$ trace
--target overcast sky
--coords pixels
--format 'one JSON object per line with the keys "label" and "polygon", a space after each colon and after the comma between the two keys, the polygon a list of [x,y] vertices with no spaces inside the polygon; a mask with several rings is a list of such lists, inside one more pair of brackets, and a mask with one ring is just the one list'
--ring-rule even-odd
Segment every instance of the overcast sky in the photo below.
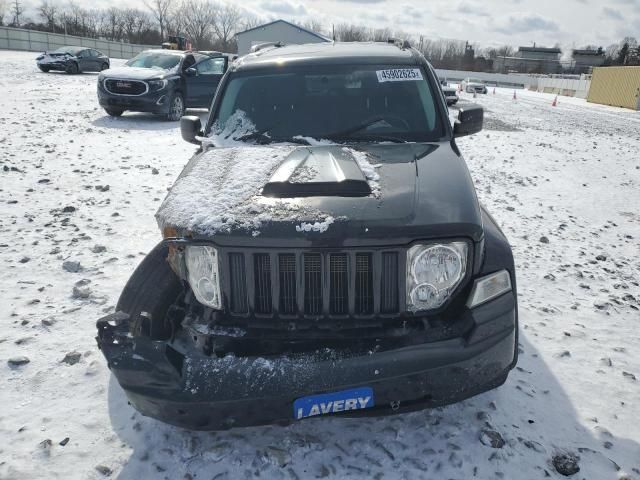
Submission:
{"label": "overcast sky", "polygon": [[[242,2],[227,0],[267,20],[279,18],[301,23],[311,18],[321,21],[328,34],[332,23],[349,22],[378,27],[387,27],[430,38],[449,38],[465,40],[485,46],[508,44],[516,46],[537,44],[543,46],[552,46],[557,43],[563,46],[584,46],[588,44],[606,46],[628,36],[640,37],[640,0],[492,0],[268,0],[243,0]],[[107,7],[115,4],[144,7],[143,0],[75,0],[80,4],[97,7]],[[37,0],[31,0],[31,4],[37,4]]]}

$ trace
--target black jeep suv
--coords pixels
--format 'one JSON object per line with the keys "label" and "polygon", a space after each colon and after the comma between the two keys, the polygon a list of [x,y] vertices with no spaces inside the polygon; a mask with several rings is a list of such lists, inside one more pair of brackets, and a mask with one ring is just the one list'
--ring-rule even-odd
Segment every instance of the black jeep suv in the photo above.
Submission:
{"label": "black jeep suv", "polygon": [[215,429],[270,423],[283,423],[326,414],[359,415],[399,412],[455,402],[501,385],[516,363],[518,335],[515,270],[510,245],[493,218],[479,205],[470,175],[455,138],[480,131],[484,117],[480,106],[463,107],[454,125],[448,121],[446,102],[431,64],[407,43],[331,44],[265,47],[235,62],[222,80],[204,129],[197,117],[182,117],[182,137],[200,146],[173,186],[156,215],[164,239],[140,264],[123,290],[115,313],[98,320],[98,344],[133,406],[145,415],[191,429]]}
{"label": "black jeep suv", "polygon": [[231,56],[216,52],[201,53],[164,50],[147,50],[126,62],[124,67],[114,68],[104,71],[99,75],[97,88],[99,103],[110,116],[120,116],[125,111],[151,112],[165,115],[168,120],[179,120],[186,108],[205,108],[209,107],[221,78],[228,67]]}

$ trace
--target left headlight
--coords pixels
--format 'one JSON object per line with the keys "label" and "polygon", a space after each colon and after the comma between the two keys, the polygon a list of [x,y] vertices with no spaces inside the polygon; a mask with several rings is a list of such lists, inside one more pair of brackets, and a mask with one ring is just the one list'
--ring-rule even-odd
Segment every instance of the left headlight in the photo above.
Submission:
{"label": "left headlight", "polygon": [[185,251],[185,261],[187,269],[189,283],[198,301],[204,305],[217,309],[221,309],[221,303],[219,281],[218,256],[216,249],[210,246],[188,246]]}
{"label": "left headlight", "polygon": [[169,81],[162,79],[164,80],[152,80],[147,82],[151,91],[159,91],[163,89],[167,86],[168,82]]}
{"label": "left headlight", "polygon": [[465,277],[466,272],[468,245],[464,242],[453,242],[444,244],[416,245],[410,248],[407,255],[407,304],[410,310],[415,311],[429,310],[441,307]]}

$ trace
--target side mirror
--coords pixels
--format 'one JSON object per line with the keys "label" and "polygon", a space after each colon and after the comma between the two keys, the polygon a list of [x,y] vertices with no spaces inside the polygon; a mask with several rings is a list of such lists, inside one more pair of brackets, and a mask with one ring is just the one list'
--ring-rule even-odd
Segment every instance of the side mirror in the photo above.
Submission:
{"label": "side mirror", "polygon": [[185,74],[190,77],[196,76],[197,75],[197,71],[194,67],[190,67],[185,70]]}
{"label": "side mirror", "polygon": [[200,118],[197,116],[183,116],[180,120],[180,125],[181,135],[183,139],[188,142],[193,144],[200,145],[201,143],[196,137],[202,135],[201,129],[202,127]]}
{"label": "side mirror", "polygon": [[454,124],[454,137],[461,137],[477,133],[482,130],[484,112],[482,107],[478,105],[470,105],[459,110],[458,118]]}

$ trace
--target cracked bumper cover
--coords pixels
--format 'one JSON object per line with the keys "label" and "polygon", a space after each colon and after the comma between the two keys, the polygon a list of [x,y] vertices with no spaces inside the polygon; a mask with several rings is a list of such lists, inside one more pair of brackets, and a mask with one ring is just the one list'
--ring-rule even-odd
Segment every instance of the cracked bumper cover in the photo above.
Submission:
{"label": "cracked bumper cover", "polygon": [[517,357],[517,330],[516,305],[513,294],[509,293],[473,310],[475,326],[467,337],[417,345],[365,355],[319,360],[311,356],[267,359],[256,357],[209,357],[192,348],[176,350],[171,342],[150,340],[146,337],[132,337],[129,333],[129,315],[119,312],[98,320],[98,344],[131,404],[144,415],[184,428],[206,430],[275,423],[286,424],[293,420],[293,401],[303,396],[364,386],[373,388],[376,408],[347,413],[349,416],[393,413],[453,403],[496,387],[504,382]]}

